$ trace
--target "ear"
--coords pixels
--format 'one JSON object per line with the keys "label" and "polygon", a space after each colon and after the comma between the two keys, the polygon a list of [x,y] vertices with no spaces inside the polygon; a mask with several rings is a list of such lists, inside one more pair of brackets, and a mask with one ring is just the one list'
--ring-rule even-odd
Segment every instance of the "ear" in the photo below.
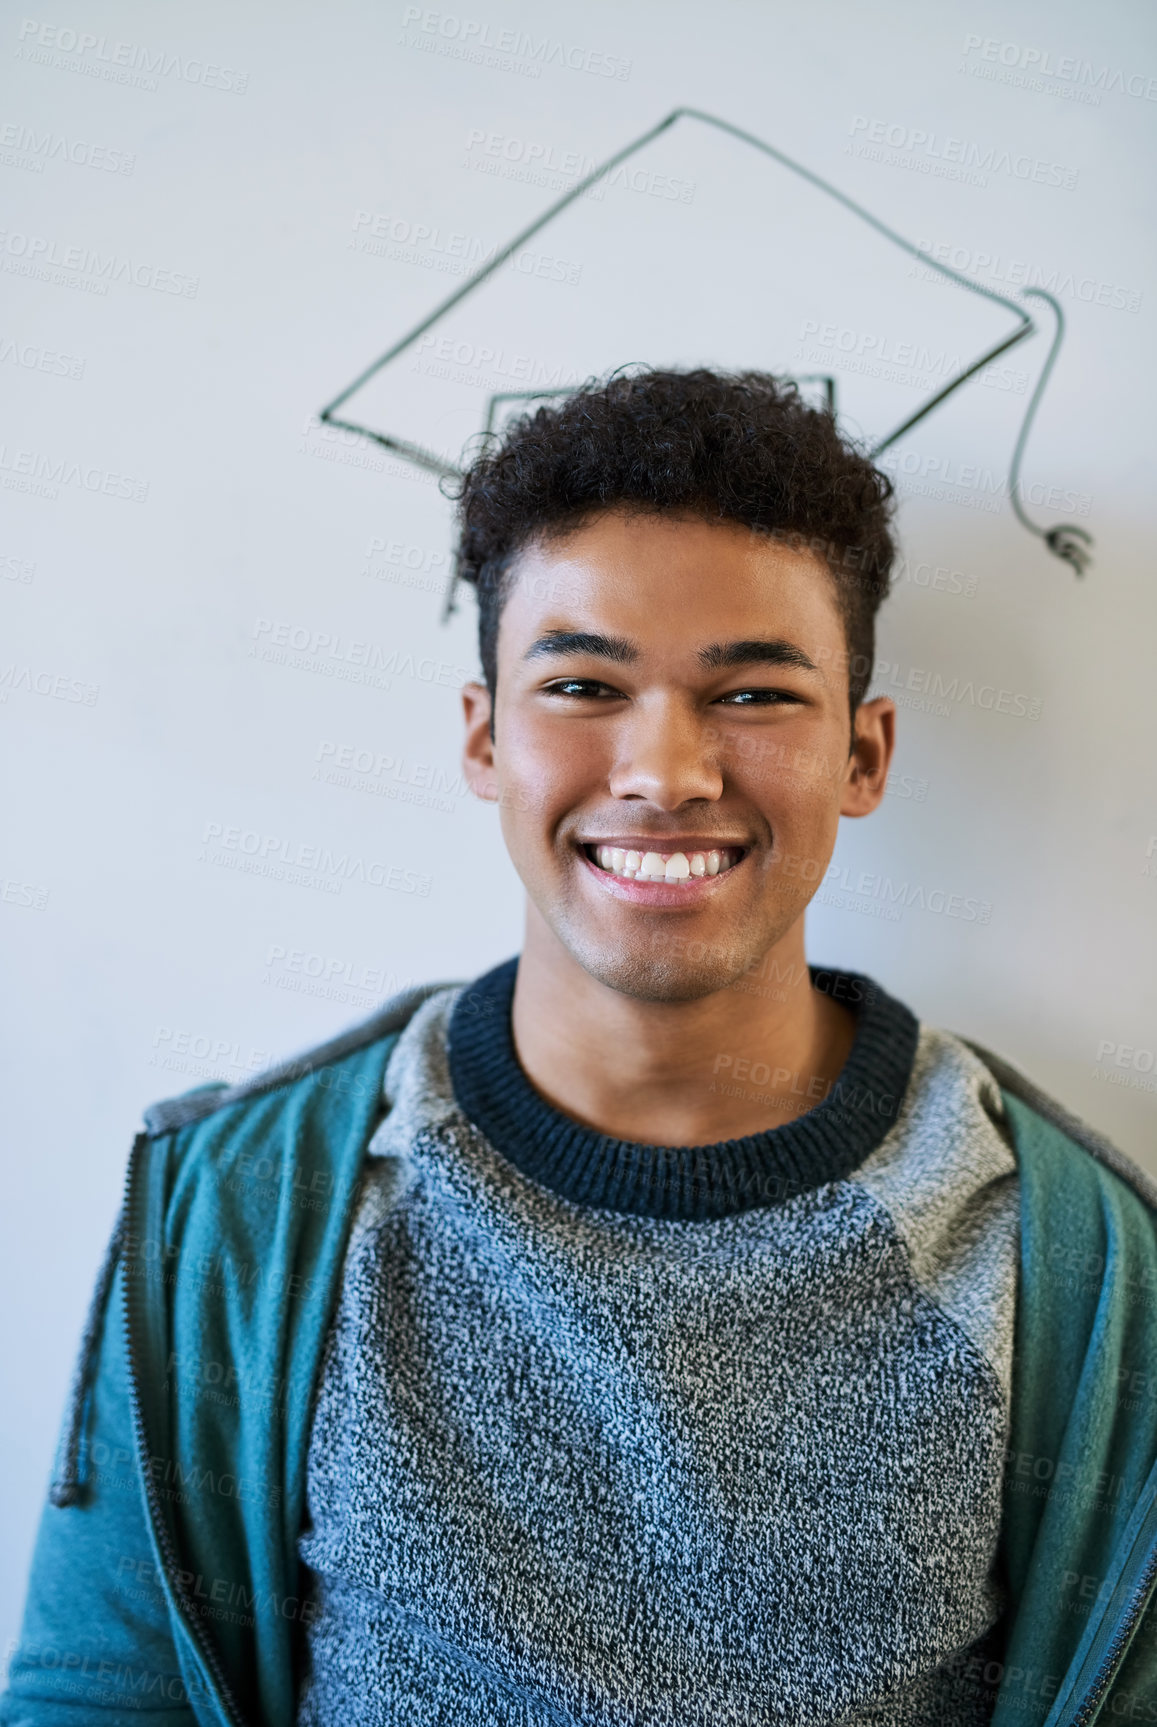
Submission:
{"label": "ear", "polygon": [[500,792],[490,731],[492,705],[490,693],[485,686],[476,682],[467,682],[461,690],[466,728],[462,758],[464,776],[474,795],[485,801],[498,801]]}
{"label": "ear", "polygon": [[888,771],[894,750],[896,709],[893,701],[886,696],[859,704],[854,721],[852,749],[848,761],[840,808],[840,815],[856,817],[867,815],[876,809],[884,796]]}

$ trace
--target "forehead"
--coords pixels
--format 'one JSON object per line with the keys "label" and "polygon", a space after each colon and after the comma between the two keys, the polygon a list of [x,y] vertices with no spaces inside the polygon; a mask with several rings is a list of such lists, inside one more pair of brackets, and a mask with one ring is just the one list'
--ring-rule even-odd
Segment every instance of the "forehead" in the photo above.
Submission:
{"label": "forehead", "polygon": [[531,543],[513,560],[501,617],[500,645],[512,650],[546,628],[597,628],[631,636],[643,647],[667,648],[776,631],[818,647],[841,641],[843,628],[833,577],[818,556],[733,522],[708,522],[693,516],[638,514],[616,509],[599,514],[567,533]]}

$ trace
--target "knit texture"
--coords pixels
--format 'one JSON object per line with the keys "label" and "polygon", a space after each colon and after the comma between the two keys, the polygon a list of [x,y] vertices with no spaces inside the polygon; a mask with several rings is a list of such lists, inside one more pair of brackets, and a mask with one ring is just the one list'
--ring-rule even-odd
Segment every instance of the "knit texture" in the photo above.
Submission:
{"label": "knit texture", "polygon": [[451,988],[427,1000],[401,1036],[385,1078],[391,1110],[373,1140],[320,1381],[308,1463],[307,1524],[299,1550],[313,1577],[299,1726],[626,1724],[872,1723],[969,1725],[991,1714],[985,1671],[1001,1600],[994,1572],[1000,1521],[1017,1257],[1017,1179],[992,1076],[958,1040],[922,1029],[895,1121],[854,1173],[721,1216],[669,1218],[582,1203],[529,1176],[489,1141],[455,1098],[447,1061],[447,1025],[462,992]]}
{"label": "knit texture", "polygon": [[[464,1111],[501,1153],[539,1183],[584,1204],[654,1216],[703,1220],[774,1202],[852,1172],[883,1139],[898,1114],[916,1048],[918,1024],[911,1012],[865,976],[812,969],[813,981],[856,1013],[856,1036],[843,1070],[826,1096],[798,1073],[757,1063],[745,1075],[743,1088],[791,1098],[802,1112],[796,1120],[773,1130],[706,1146],[665,1147],[630,1143],[589,1129],[551,1107],[531,1086],[514,1051],[510,1014],[518,965],[516,957],[489,972],[461,993],[448,1027],[450,1076],[455,1094]],[[713,1083],[726,1092],[729,1072],[724,1066]]]}

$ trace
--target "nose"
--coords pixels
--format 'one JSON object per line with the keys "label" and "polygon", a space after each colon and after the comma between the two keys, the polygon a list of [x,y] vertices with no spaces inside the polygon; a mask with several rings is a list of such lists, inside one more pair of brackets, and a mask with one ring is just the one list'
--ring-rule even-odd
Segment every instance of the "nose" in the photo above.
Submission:
{"label": "nose", "polygon": [[609,789],[614,798],[642,798],[669,812],[694,799],[717,800],[723,793],[723,777],[709,729],[688,704],[672,697],[633,703],[618,734],[616,760],[609,779]]}

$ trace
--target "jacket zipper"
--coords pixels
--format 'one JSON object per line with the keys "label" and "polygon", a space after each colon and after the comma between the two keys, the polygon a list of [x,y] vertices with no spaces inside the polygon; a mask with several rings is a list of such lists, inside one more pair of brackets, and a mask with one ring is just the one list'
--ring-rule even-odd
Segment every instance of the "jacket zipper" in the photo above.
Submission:
{"label": "jacket zipper", "polygon": [[1120,1620],[1098,1670],[1077,1711],[1070,1719],[1071,1727],[1087,1727],[1095,1720],[1106,1692],[1115,1675],[1117,1666],[1140,1617],[1157,1568],[1157,1542],[1150,1549],[1127,1610]]}
{"label": "jacket zipper", "polygon": [[[212,1675],[232,1727],[248,1727],[233,1688],[197,1616],[192,1612],[179,1577],[179,1561],[151,1470],[142,1467],[144,1491],[154,1533],[164,1561],[169,1582],[181,1610],[183,1627]],[[1157,1541],[1151,1547],[1128,1608],[1076,1713],[1069,1718],[1069,1727],[1089,1727],[1095,1719],[1122,1654],[1139,1619],[1157,1568]],[[139,1457],[145,1461],[151,1456],[143,1413],[133,1322],[137,1289],[132,1274],[126,1276],[124,1326],[133,1428]],[[137,1166],[150,1136],[141,1132],[133,1142],[125,1178],[125,1205],[126,1233],[133,1228]]]}
{"label": "jacket zipper", "polygon": [[[151,1524],[160,1550],[168,1579],[182,1615],[182,1624],[214,1680],[232,1727],[246,1727],[234,1690],[197,1616],[192,1611],[179,1576],[181,1565],[148,1460],[151,1456],[143,1411],[134,1320],[136,1313],[137,1282],[130,1268],[130,1256],[126,1254],[126,1272],[124,1328],[133,1426]],[[134,1229],[138,1165],[149,1138],[144,1132],[136,1137],[130,1154],[125,1185],[126,1232],[131,1240]]]}

